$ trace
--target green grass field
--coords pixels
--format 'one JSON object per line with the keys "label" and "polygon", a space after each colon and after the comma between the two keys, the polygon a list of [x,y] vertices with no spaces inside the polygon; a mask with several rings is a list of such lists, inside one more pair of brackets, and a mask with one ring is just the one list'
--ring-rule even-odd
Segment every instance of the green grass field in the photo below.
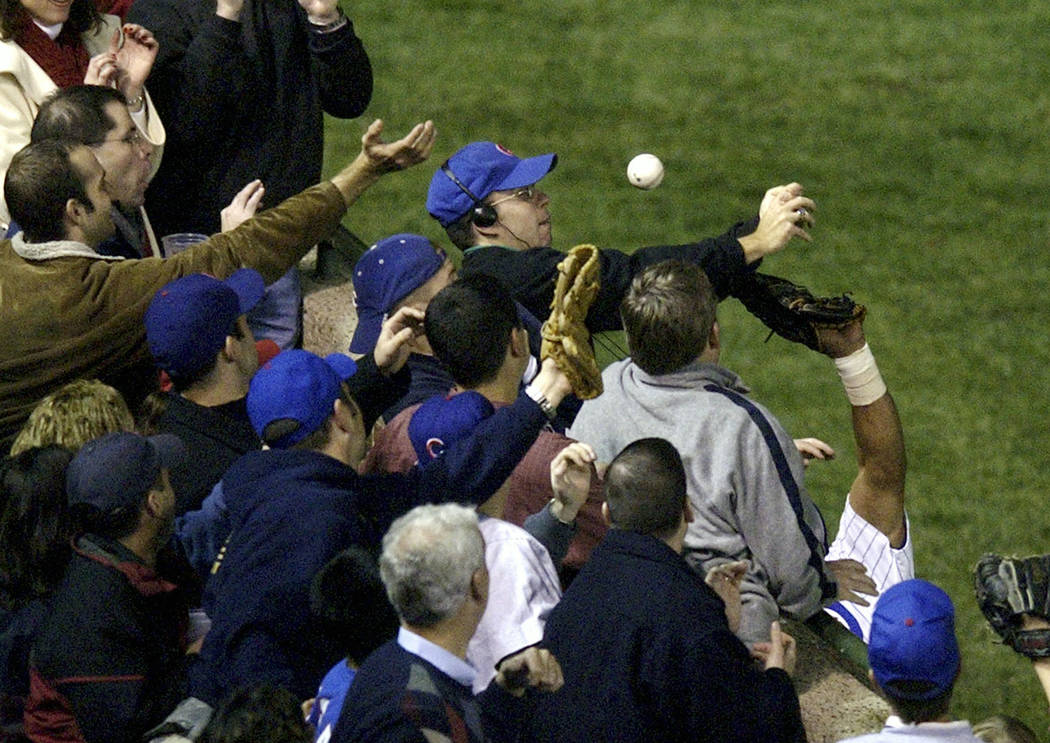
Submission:
{"label": "green grass field", "polygon": [[[365,120],[381,116],[398,136],[417,120],[433,118],[440,136],[430,163],[383,180],[352,209],[346,224],[368,241],[399,231],[421,232],[446,245],[443,232],[423,209],[427,183],[437,164],[469,140],[493,138],[523,156],[556,150],[562,161],[543,186],[552,198],[555,245],[565,249],[580,241],[621,248],[714,235],[755,210],[766,187],[797,179],[820,206],[813,244],[797,242],[765,263],[765,271],[790,277],[822,293],[850,291],[869,307],[868,337],[903,415],[909,455],[909,507],[919,575],[942,585],[956,601],[964,662],[953,711],[974,721],[998,711],[1019,716],[1044,736],[1049,722],[1045,700],[1025,662],[992,642],[972,599],[970,569],[981,552],[1050,552],[1050,517],[1043,505],[1050,488],[1048,241],[1047,134],[1050,115],[1050,6],[1040,3],[833,0],[822,3],[752,2],[533,2],[422,1],[348,6],[375,66],[376,94],[365,118],[351,122],[329,121],[328,170],[352,157]],[[847,405],[829,360],[777,338],[763,344],[766,330],[733,301],[721,308],[726,365],[739,372],[795,436],[819,435],[839,450],[839,460],[810,468],[809,490],[833,526],[855,469]],[[656,153],[668,166],[664,184],[652,193],[633,190],[624,177],[626,162],[641,150]]]}

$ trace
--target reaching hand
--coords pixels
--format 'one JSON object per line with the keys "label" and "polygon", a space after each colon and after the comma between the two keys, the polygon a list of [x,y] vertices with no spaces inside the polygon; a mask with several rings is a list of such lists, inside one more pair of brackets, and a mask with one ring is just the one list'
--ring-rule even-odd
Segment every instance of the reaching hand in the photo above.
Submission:
{"label": "reaching hand", "polygon": [[380,371],[386,375],[394,374],[401,369],[411,352],[410,341],[415,337],[423,334],[424,312],[416,308],[405,306],[384,321],[373,352],[375,362]]}
{"label": "reaching hand", "polygon": [[736,633],[739,629],[742,611],[740,587],[749,566],[748,561],[735,561],[718,565],[708,570],[704,578],[705,582],[723,601],[725,605],[725,612],[730,631]]}
{"label": "reaching hand", "polygon": [[794,673],[797,659],[797,649],[795,639],[790,635],[782,631],[778,620],[771,623],[771,641],[756,643],[752,646],[751,652],[752,656],[764,661],[764,668],[768,670],[774,668],[781,668],[790,675]]}
{"label": "reaching hand", "polygon": [[876,585],[867,573],[866,568],[859,562],[849,559],[825,561],[825,565],[835,578],[837,585],[837,596],[839,600],[851,601],[863,606],[868,606],[869,602],[859,594],[875,597],[879,595]]}
{"label": "reaching hand", "polygon": [[809,438],[794,439],[794,444],[802,457],[804,466],[807,468],[812,460],[830,460],[835,458],[835,452],[831,446],[821,440],[816,438],[808,437]]}
{"label": "reaching hand", "polygon": [[383,129],[383,121],[377,119],[368,128],[362,138],[362,154],[371,170],[377,174],[381,174],[404,169],[425,161],[429,156],[435,140],[436,132],[432,121],[418,124],[403,138],[391,143],[384,142],[381,136]]}
{"label": "reaching hand", "polygon": [[586,501],[591,483],[591,466],[598,456],[590,445],[580,442],[574,442],[560,451],[550,464],[550,478],[555,501],[552,507],[553,516],[566,523],[573,521]]}
{"label": "reaching hand", "polygon": [[561,688],[564,682],[560,664],[549,650],[532,646],[508,657],[500,662],[495,679],[496,683],[511,694],[518,697],[522,696],[527,688],[534,688],[541,691],[554,692]]}
{"label": "reaching hand", "polygon": [[119,32],[114,32],[109,51],[115,56],[118,73],[115,86],[131,101],[141,96],[146,81],[151,71],[160,46],[151,32],[138,24],[123,24],[123,44]]}
{"label": "reaching hand", "polygon": [[250,182],[236,194],[229,204],[220,211],[221,232],[228,232],[254,216],[265,191],[265,187],[259,179]]}
{"label": "reaching hand", "polygon": [[746,263],[751,263],[784,248],[791,239],[796,236],[810,242],[812,238],[804,228],[815,224],[813,213],[816,207],[815,202],[802,195],[803,189],[798,182],[771,188],[765,194],[759,210],[759,223],[754,232],[738,239],[744,251]]}

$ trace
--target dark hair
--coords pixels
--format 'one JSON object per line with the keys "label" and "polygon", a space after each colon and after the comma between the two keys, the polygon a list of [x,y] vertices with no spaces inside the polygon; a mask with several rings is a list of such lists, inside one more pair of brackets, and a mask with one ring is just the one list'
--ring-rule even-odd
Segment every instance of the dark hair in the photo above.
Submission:
{"label": "dark hair", "polygon": [[114,102],[126,107],[127,101],[124,95],[116,89],[97,85],[78,85],[55,91],[42,103],[32,126],[30,141],[37,142],[52,139],[83,145],[94,145],[103,141],[116,124],[105,110],[108,103]]}
{"label": "dark hair", "polygon": [[143,491],[137,503],[133,505],[126,505],[110,511],[103,511],[93,505],[85,503],[73,503],[70,508],[76,532],[96,534],[114,540],[118,540],[133,534],[137,529],[150,492],[161,487],[163,471],[157,477],[156,481]]}
{"label": "dark hair", "polygon": [[911,724],[933,721],[948,713],[952,693],[954,686],[950,687],[939,695],[930,699],[919,699],[905,698],[918,694],[925,694],[935,687],[930,681],[897,681],[880,686],[894,710],[904,723]]}
{"label": "dark hair", "polygon": [[262,684],[237,690],[230,694],[214,712],[200,739],[200,743],[311,743],[313,735],[303,718],[300,701],[287,689],[266,684]]}
{"label": "dark hair", "polygon": [[706,348],[715,319],[716,296],[708,278],[700,267],[680,261],[665,261],[648,267],[635,277],[621,305],[621,316],[632,360],[647,373],[657,375],[675,372],[691,362]]}
{"label": "dark hair", "polygon": [[94,206],[86,193],[81,174],[77,171],[69,156],[73,146],[52,139],[27,145],[15,154],[8,169],[4,186],[4,194],[12,219],[23,229],[27,242],[38,242],[65,239],[64,215],[67,201],[73,199],[82,203],[91,212]]}
{"label": "dark hair", "polygon": [[473,246],[475,242],[475,237],[473,229],[473,208],[465,214],[455,221],[446,226],[446,232],[450,240],[454,245],[462,250],[465,250]]}
{"label": "dark hair", "polygon": [[0,606],[10,611],[28,601],[49,593],[61,579],[70,554],[71,523],[66,502],[65,471],[73,455],[69,450],[56,446],[46,446],[27,450],[4,461],[0,468],[0,490],[3,504],[0,513],[0,595]]}
{"label": "dark hair", "polygon": [[399,625],[397,615],[389,601],[380,576],[376,557],[365,548],[354,546],[340,553],[325,565],[313,579],[310,589],[310,608],[326,635],[332,638],[343,653],[357,665],[382,644],[395,636]]}
{"label": "dark hair", "polygon": [[455,382],[464,388],[473,388],[494,378],[503,364],[513,328],[523,327],[511,294],[505,284],[499,279],[484,274],[470,274],[447,286],[432,299],[425,313],[425,330],[427,338],[438,359],[444,363]]}
{"label": "dark hair", "polygon": [[[25,23],[31,22],[31,15],[24,8],[19,0],[0,0],[0,39],[12,39]],[[80,34],[95,28],[101,24],[102,17],[92,0],[73,0],[70,10],[69,20],[67,21],[73,30]]]}
{"label": "dark hair", "polygon": [[604,495],[614,528],[632,531],[660,538],[670,537],[680,525],[687,496],[686,476],[680,455],[672,444],[662,438],[644,438],[631,443],[614,458],[607,469],[604,479]]}

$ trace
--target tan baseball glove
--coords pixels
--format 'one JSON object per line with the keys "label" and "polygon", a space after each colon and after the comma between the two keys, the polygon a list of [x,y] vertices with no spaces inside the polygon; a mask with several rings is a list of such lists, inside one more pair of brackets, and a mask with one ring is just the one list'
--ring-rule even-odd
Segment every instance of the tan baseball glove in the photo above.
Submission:
{"label": "tan baseball glove", "polygon": [[600,288],[600,258],[598,249],[592,245],[585,244],[574,247],[558,265],[559,274],[548,320],[542,326],[541,359],[552,358],[571,383],[575,395],[581,399],[591,399],[598,396],[603,390],[601,375],[596,362],[585,321],[588,311]]}

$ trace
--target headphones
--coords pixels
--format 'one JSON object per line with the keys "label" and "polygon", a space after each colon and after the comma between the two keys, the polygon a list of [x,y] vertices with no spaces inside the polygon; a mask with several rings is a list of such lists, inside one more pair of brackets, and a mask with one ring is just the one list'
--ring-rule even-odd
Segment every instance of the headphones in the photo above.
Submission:
{"label": "headphones", "polygon": [[466,195],[474,202],[470,211],[471,221],[476,227],[485,228],[492,227],[500,220],[494,207],[481,201],[455,174],[450,168],[448,159],[441,166],[442,172]]}

